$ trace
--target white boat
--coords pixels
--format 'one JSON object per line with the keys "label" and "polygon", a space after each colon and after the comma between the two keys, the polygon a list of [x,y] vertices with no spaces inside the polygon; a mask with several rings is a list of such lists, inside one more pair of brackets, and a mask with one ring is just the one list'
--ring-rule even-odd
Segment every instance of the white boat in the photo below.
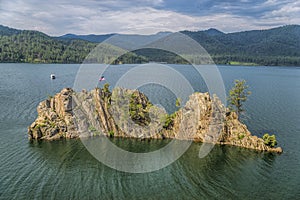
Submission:
{"label": "white boat", "polygon": [[50,77],[51,79],[55,79],[56,78],[55,74],[51,74]]}

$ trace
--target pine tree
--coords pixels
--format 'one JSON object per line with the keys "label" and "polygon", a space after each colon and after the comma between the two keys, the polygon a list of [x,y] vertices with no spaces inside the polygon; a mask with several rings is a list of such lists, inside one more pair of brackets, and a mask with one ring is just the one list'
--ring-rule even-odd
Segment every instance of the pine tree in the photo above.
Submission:
{"label": "pine tree", "polygon": [[249,86],[247,85],[245,80],[235,80],[235,84],[231,90],[229,91],[229,95],[228,99],[230,106],[230,108],[237,112],[238,115],[240,115],[240,113],[244,111],[243,106],[243,102],[245,102],[248,98],[248,97],[251,93],[252,92],[248,91]]}

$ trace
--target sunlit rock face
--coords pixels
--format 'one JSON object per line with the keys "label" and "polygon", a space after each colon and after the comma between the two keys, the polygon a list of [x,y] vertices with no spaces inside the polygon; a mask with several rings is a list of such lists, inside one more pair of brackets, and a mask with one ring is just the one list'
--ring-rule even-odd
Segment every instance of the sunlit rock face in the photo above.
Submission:
{"label": "sunlit rock face", "polygon": [[264,151],[282,152],[282,148],[272,148],[264,144],[263,139],[251,135],[245,124],[241,123],[238,119],[237,114],[226,109],[219,99],[215,96],[211,97],[208,93],[195,93],[191,95],[185,105],[169,116],[164,109],[151,104],[147,96],[136,90],[132,90],[121,88],[115,88],[112,92],[99,88],[89,91],[75,92],[69,88],[65,88],[59,93],[40,103],[37,108],[38,113],[38,117],[28,128],[29,139],[47,140],[51,140],[63,138],[69,138],[88,137],[98,135],[102,135],[112,137],[127,137],[143,139],[158,139],[171,138],[183,140],[192,140],[202,142],[233,145]]}

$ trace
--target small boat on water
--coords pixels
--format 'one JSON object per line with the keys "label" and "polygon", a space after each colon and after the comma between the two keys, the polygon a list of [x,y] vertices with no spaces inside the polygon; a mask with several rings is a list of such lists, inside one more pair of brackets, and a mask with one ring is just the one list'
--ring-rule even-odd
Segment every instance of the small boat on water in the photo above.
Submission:
{"label": "small boat on water", "polygon": [[55,79],[56,78],[55,74],[51,74],[50,77],[51,79]]}

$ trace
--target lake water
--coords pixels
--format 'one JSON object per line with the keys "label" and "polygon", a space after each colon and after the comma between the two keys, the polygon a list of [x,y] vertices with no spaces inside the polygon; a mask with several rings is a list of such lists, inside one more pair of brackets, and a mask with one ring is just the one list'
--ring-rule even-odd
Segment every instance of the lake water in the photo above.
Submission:
{"label": "lake water", "polygon": [[[280,155],[259,152],[228,146],[215,146],[208,156],[202,159],[198,158],[198,154],[201,144],[195,142],[180,159],[167,167],[154,172],[142,174],[133,174],[117,171],[105,166],[90,155],[80,140],[65,140],[49,142],[28,142],[27,137],[27,128],[37,117],[36,108],[39,102],[56,93],[65,87],[72,87],[79,65],[4,64],[0,64],[0,111],[0,199],[150,199],[300,199],[300,67],[255,67],[219,66],[227,90],[231,87],[234,79],[246,79],[252,93],[245,105],[247,112],[244,121],[252,133],[259,136],[266,132],[276,134],[278,142],[285,152]],[[154,141],[146,142],[114,138],[113,142],[121,144],[124,148],[135,151],[144,146],[150,149],[164,145],[167,141]],[[183,73],[189,78],[196,90],[204,90],[193,73],[183,66],[173,66],[183,69]],[[112,71],[106,75],[107,79],[113,79],[113,75],[131,67],[127,66],[112,66]],[[52,82],[48,76],[54,72],[58,78]]]}

